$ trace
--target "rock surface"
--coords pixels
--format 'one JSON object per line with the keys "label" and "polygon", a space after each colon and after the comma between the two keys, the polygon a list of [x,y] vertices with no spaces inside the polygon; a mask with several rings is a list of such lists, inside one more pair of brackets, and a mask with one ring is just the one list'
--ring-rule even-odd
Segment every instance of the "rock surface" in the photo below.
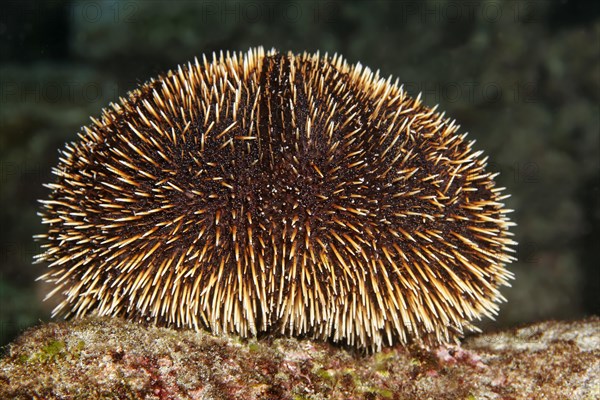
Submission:
{"label": "rock surface", "polygon": [[28,330],[7,348],[0,364],[0,399],[301,399],[590,399],[600,399],[600,318],[595,318],[573,322],[546,322],[508,331],[481,335],[467,339],[462,346],[451,346],[428,350],[417,346],[389,348],[374,355],[360,354],[325,343],[284,338],[243,339],[215,337],[205,333],[153,327],[118,319],[94,318],[47,324]]}

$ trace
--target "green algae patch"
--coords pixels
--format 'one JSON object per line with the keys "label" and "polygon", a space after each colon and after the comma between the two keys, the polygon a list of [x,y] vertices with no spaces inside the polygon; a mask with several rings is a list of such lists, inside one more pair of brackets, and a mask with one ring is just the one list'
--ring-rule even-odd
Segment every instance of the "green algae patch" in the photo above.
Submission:
{"label": "green algae patch", "polygon": [[57,340],[52,340],[41,347],[38,351],[34,351],[28,354],[24,352],[17,357],[18,362],[23,363],[45,363],[54,362],[61,358],[76,359],[80,357],[82,351],[85,347],[85,342],[82,340],[77,341],[74,345],[68,347],[65,341]]}
{"label": "green algae patch", "polygon": [[60,356],[65,354],[61,354],[65,351],[66,345],[63,341],[54,340],[49,343],[41,348],[41,351],[33,355],[30,360],[33,361],[45,362],[53,360]]}

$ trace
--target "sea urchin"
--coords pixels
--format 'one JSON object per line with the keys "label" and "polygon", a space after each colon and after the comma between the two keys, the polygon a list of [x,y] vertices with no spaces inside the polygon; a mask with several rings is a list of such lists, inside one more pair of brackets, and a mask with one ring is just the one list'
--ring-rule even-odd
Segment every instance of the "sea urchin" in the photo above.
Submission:
{"label": "sea urchin", "polygon": [[358,64],[350,67],[340,56],[282,54],[257,48],[243,54],[213,56],[213,61],[190,63],[145,84],[108,109],[62,151],[54,183],[47,185],[52,191],[41,212],[49,233],[40,236],[46,251],[37,258],[51,264],[42,279],[56,286],[49,295],[59,292],[65,297],[54,312],[67,316],[93,313],[245,336],[266,332],[330,339],[363,348],[378,349],[383,345],[416,339],[437,343],[453,340],[466,329],[474,329],[471,320],[495,314],[502,297],[498,289],[512,277],[504,266],[511,261],[512,242],[501,189],[494,186],[495,174],[485,171],[486,161],[450,120],[407,95],[401,88]]}

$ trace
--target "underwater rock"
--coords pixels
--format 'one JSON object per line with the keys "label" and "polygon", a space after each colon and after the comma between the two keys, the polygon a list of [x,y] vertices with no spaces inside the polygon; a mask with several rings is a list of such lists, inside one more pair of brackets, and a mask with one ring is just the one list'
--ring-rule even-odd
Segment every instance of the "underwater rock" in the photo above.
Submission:
{"label": "underwater rock", "polygon": [[115,318],[93,318],[46,324],[29,330],[8,347],[0,365],[0,398],[23,399],[40,398],[47,399],[84,398],[151,399],[402,399],[517,399],[548,398],[591,399],[600,397],[600,318],[570,322],[545,322],[503,332],[483,334],[469,338],[460,346],[426,349],[417,346],[386,348],[381,352],[368,355],[321,342],[283,338],[240,339],[235,337],[215,337],[206,333],[145,326]]}

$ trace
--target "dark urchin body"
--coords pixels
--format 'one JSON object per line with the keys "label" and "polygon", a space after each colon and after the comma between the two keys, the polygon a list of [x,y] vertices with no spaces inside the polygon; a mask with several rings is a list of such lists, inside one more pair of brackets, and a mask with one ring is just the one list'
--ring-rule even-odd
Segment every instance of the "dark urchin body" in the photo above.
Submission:
{"label": "dark urchin body", "polygon": [[407,342],[414,338],[443,343],[472,328],[470,320],[495,313],[502,297],[497,289],[511,278],[504,265],[510,261],[510,224],[491,174],[454,123],[406,95],[401,88],[360,67],[347,65],[340,57],[267,53],[257,48],[244,55],[222,55],[210,62],[190,64],[141,86],[109,109],[63,151],[49,200],[44,201],[43,220],[49,227],[41,260],[51,263],[49,272],[42,277],[65,296],[55,312],[65,315],[116,315],[245,336],[267,331],[331,339],[376,350],[386,343]]}

